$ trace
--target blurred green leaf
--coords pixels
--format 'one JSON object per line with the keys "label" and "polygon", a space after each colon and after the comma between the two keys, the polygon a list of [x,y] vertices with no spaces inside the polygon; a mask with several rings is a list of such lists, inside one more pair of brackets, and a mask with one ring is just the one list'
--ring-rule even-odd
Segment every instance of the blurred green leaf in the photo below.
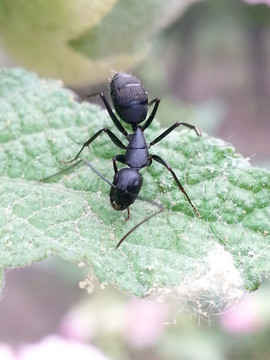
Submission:
{"label": "blurred green leaf", "polygon": [[7,0],[0,0],[0,31],[1,43],[18,63],[29,69],[35,70],[42,76],[58,78],[73,86],[82,86],[100,82],[110,75],[110,69],[123,71],[135,66],[144,59],[151,49],[153,36],[176,19],[191,5],[200,0],[166,0],[146,0],[142,1],[124,0],[106,0],[100,1],[78,0],[59,0],[31,1],[19,0],[15,2]]}
{"label": "blurred green leaf", "polygon": [[[156,163],[141,172],[145,178],[141,195],[166,205],[166,211],[144,224],[128,237],[119,250],[114,248],[121,237],[137,223],[156,210],[154,206],[138,200],[131,208],[131,218],[128,222],[124,221],[126,214],[111,209],[108,195],[110,186],[87,167],[81,164],[73,170],[52,179],[50,183],[40,183],[39,180],[56,172],[66,166],[58,161],[71,159],[89,137],[104,126],[109,127],[122,139],[106,112],[93,105],[76,102],[72,93],[60,87],[60,83],[42,80],[33,74],[18,69],[0,72],[0,229],[1,269],[23,266],[56,254],[67,260],[84,263],[91,266],[100,282],[114,285],[123,290],[141,297],[148,295],[158,298],[168,295],[195,302],[198,311],[203,312],[211,308],[216,310],[240,297],[244,288],[253,290],[258,287],[262,275],[268,275],[270,270],[269,234],[270,230],[270,173],[253,167],[228,144],[204,134],[199,138],[191,132],[174,132],[150,150],[168,161],[175,171],[202,217],[197,218],[165,168]],[[103,134],[82,154],[105,176],[111,180],[113,176],[112,157],[122,152]],[[155,121],[146,133],[147,140],[151,142],[161,131]]]}

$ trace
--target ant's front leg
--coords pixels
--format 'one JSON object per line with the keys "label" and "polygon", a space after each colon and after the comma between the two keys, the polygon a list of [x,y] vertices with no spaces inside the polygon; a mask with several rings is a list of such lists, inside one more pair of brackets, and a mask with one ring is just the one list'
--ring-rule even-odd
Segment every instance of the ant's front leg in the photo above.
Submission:
{"label": "ant's front leg", "polygon": [[130,218],[130,211],[128,206],[127,209],[127,218],[125,219],[126,223]]}
{"label": "ant's front leg", "polygon": [[126,159],[125,155],[119,154],[121,155],[116,155],[113,159],[113,164],[115,175],[118,171],[118,167],[117,169],[116,161],[117,161],[123,164],[126,164]]}

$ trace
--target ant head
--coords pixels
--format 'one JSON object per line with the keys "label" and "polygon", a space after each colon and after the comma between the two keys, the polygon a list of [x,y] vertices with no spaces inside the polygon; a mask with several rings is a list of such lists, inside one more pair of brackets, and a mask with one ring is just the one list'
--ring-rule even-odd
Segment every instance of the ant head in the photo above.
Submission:
{"label": "ant head", "polygon": [[139,193],[142,186],[143,180],[142,175],[136,170],[132,168],[125,168],[118,171],[115,175],[113,181],[113,185],[110,192],[110,199],[112,207],[116,210],[123,210],[127,208],[132,204],[133,204],[137,197]]}
{"label": "ant head", "polygon": [[110,85],[110,93],[113,104],[116,111],[121,119],[125,122],[129,124],[138,124],[144,121],[147,115],[148,109],[148,96],[140,81],[131,75],[124,73],[116,73],[112,79]]}

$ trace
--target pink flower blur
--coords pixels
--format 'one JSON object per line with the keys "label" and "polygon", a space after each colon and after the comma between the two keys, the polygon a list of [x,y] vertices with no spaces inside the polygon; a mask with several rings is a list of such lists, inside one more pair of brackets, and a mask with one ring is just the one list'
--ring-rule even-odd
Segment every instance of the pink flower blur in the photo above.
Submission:
{"label": "pink flower blur", "polygon": [[255,332],[261,329],[260,312],[259,314],[258,306],[257,302],[252,299],[253,298],[246,296],[241,302],[237,308],[229,312],[223,314],[220,319],[221,326],[228,332],[238,334],[246,334]]}
{"label": "pink flower blur", "polygon": [[4,344],[0,344],[0,359],[3,360],[16,360],[14,354],[12,350],[8,345]]}
{"label": "pink flower blur", "polygon": [[[85,360],[109,360],[109,358],[102,354],[100,350],[94,347],[75,341],[69,341],[60,337],[56,335],[52,335],[47,337],[40,342],[36,344],[27,345],[22,347],[18,353],[18,356],[13,360],[40,360],[59,359],[72,360],[76,359]],[[1,357],[1,360],[6,360],[6,359]]]}
{"label": "pink flower blur", "polygon": [[140,348],[150,347],[155,344],[158,340],[161,334],[164,329],[164,323],[166,320],[168,312],[167,308],[164,304],[148,301],[135,300],[131,300],[127,308],[126,323],[124,329],[124,336],[127,342],[135,347]]}
{"label": "pink flower blur", "polygon": [[262,4],[266,4],[266,5],[270,6],[270,0],[243,0],[243,1],[252,5]]}
{"label": "pink flower blur", "polygon": [[85,342],[89,340],[92,336],[94,331],[93,326],[89,320],[89,318],[82,312],[74,310],[66,314],[62,321],[60,325],[60,332],[65,338]]}

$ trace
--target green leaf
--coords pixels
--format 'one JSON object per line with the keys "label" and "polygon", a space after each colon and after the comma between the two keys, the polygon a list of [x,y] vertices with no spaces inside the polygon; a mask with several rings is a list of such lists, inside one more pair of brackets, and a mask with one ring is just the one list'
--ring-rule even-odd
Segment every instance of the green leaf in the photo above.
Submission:
{"label": "green leaf", "polygon": [[[239,298],[245,289],[256,290],[263,275],[268,276],[270,269],[270,173],[253,167],[228,144],[204,134],[199,138],[193,132],[175,131],[150,150],[169,162],[200,213],[200,218],[196,217],[186,199],[176,186],[171,175],[162,165],[155,163],[141,171],[145,181],[140,195],[166,205],[165,211],[142,225],[125,240],[118,251],[115,247],[118,241],[136,224],[158,208],[138,199],[131,208],[131,219],[125,222],[126,213],[112,210],[109,199],[109,185],[82,163],[64,174],[52,178],[48,184],[38,181],[66,167],[59,159],[66,160],[73,158],[87,139],[104,126],[111,128],[125,143],[123,136],[117,131],[107,113],[96,106],[87,103],[79,104],[70,91],[62,89],[59,82],[40,80],[36,75],[17,69],[10,71],[1,70],[0,75],[0,238],[1,269],[27,265],[56,254],[65,259],[90,265],[100,283],[112,284],[125,291],[141,297],[149,295],[155,298],[171,297],[193,302],[199,312],[217,311]],[[112,156],[123,152],[110,141],[107,135],[103,134],[96,139],[89,149],[85,149],[82,156],[88,159],[110,181],[113,177]],[[156,120],[146,132],[147,141],[152,141],[161,131]]]}

